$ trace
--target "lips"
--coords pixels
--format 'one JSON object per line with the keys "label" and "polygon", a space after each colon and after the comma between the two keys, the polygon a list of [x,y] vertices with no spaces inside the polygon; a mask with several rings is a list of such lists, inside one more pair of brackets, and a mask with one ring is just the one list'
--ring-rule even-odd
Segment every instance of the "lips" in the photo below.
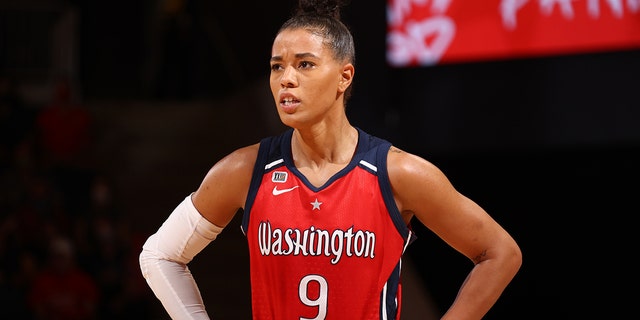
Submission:
{"label": "lips", "polygon": [[279,104],[283,111],[287,112],[288,113],[292,113],[300,104],[300,100],[295,96],[291,94],[287,93],[284,93],[280,95],[279,100]]}

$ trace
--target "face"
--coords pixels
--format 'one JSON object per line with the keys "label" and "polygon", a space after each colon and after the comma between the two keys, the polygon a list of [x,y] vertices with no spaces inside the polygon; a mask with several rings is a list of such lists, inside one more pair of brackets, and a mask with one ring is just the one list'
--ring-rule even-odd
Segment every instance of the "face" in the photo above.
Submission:
{"label": "face", "polygon": [[272,48],[270,85],[280,118],[285,125],[296,128],[300,126],[314,124],[334,115],[344,114],[343,94],[350,83],[353,72],[353,66],[336,61],[333,57],[333,52],[323,44],[323,38],[302,29],[283,30],[275,39]]}

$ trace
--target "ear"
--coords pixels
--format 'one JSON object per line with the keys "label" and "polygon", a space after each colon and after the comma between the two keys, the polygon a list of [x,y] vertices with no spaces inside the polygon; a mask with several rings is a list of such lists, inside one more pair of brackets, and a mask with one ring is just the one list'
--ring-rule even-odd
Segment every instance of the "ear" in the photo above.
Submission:
{"label": "ear", "polygon": [[341,92],[345,92],[350,85],[351,85],[355,71],[354,65],[350,63],[346,63],[343,67],[339,84],[338,85],[338,90]]}

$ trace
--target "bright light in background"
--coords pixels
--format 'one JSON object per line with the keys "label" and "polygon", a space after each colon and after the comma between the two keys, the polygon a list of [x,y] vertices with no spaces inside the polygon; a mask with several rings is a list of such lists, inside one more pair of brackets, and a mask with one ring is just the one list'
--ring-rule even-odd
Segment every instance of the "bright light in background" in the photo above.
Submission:
{"label": "bright light in background", "polygon": [[447,63],[463,62],[597,52],[640,48],[640,0],[483,0],[479,1],[459,0],[388,0],[387,15],[387,62],[394,67],[428,66]]}

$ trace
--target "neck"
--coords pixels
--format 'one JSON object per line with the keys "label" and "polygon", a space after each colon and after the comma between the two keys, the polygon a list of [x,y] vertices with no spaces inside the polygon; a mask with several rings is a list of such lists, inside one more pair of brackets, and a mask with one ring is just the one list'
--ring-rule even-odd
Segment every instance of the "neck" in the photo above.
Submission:
{"label": "neck", "polygon": [[357,146],[358,140],[358,133],[356,129],[347,122],[342,125],[334,128],[324,127],[317,127],[306,130],[295,129],[292,139],[292,154],[297,166],[303,166],[310,165],[322,167],[325,164],[345,164],[350,161]]}

